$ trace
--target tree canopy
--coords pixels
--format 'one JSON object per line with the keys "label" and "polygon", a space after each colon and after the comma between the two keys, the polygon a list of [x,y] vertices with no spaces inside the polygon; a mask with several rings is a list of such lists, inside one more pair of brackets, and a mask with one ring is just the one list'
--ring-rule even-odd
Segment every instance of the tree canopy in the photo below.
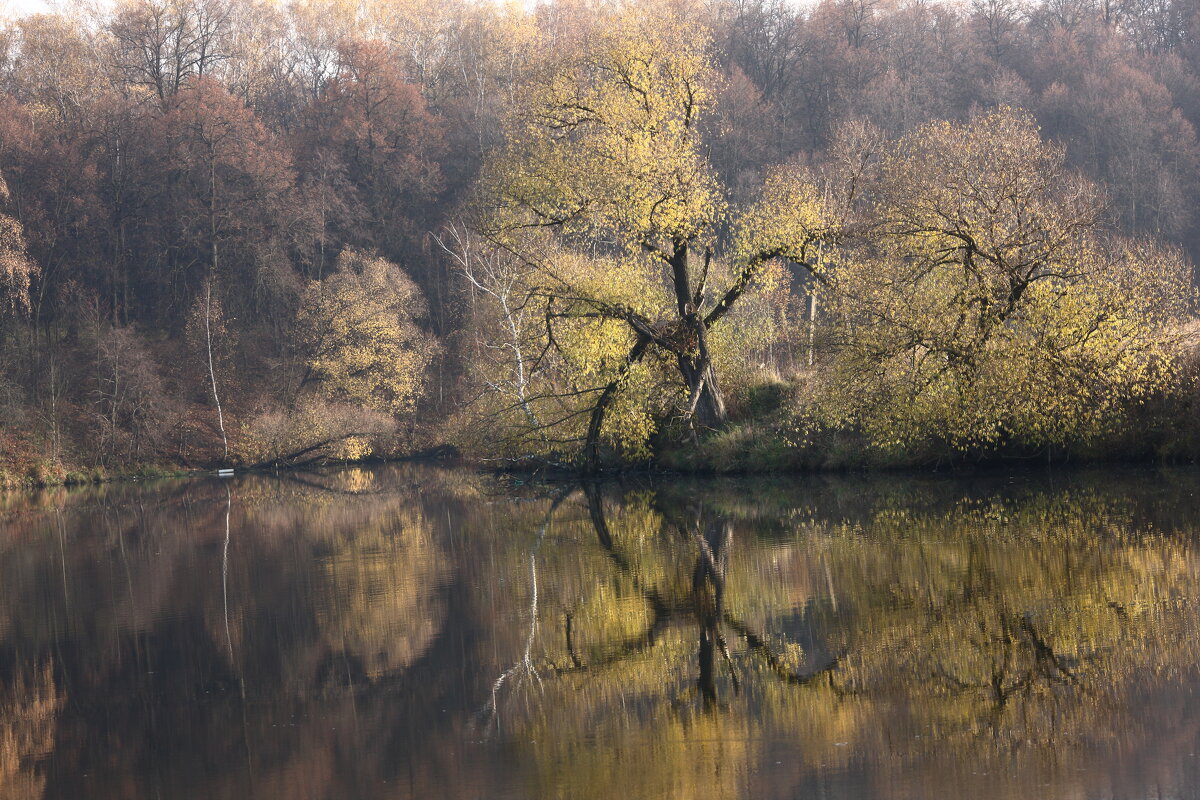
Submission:
{"label": "tree canopy", "polygon": [[1098,188],[1066,167],[1063,148],[1043,142],[1031,117],[1004,108],[960,124],[934,122],[864,155],[872,161],[856,202],[862,233],[837,252],[824,294],[831,308],[834,352],[826,408],[863,426],[877,442],[900,445],[929,435],[960,447],[995,445],[1015,436],[1035,445],[1091,436],[1113,423],[1118,412],[1160,388],[1171,375],[1177,350],[1171,342],[1190,306],[1190,268],[1178,250],[1119,237],[1102,224],[1103,200]]}
{"label": "tree canopy", "polygon": [[[508,144],[486,163],[481,180],[481,229],[491,245],[513,255],[527,270],[524,301],[544,305],[546,347],[577,368],[584,362],[589,385],[580,389],[589,419],[584,439],[589,463],[596,464],[601,435],[620,436],[605,428],[607,415],[648,357],[677,375],[679,413],[705,430],[726,421],[725,401],[711,351],[710,330],[732,309],[769,259],[782,256],[806,265],[807,250],[823,233],[819,199],[791,173],[769,181],[764,201],[743,217],[731,209],[728,194],[706,156],[701,127],[719,86],[706,31],[665,10],[628,9],[603,17],[536,69],[509,123]],[[741,231],[736,248],[729,246],[728,225]]]}
{"label": "tree canopy", "polygon": [[37,271],[36,265],[30,259],[27,252],[21,224],[14,218],[2,212],[10,197],[8,189],[0,173],[0,283],[10,308],[28,309],[30,283]]}

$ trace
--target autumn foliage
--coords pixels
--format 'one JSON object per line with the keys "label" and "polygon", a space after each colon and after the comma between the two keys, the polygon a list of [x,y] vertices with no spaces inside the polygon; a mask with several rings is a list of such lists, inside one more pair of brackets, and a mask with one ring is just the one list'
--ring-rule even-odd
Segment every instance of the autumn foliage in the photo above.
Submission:
{"label": "autumn foliage", "polygon": [[960,6],[828,0],[804,8],[775,0],[496,4],[468,0],[371,3],[246,0],[131,0],[110,8],[0,20],[0,458],[5,480],[49,479],[141,464],[287,463],[401,454],[449,443],[476,457],[597,467],[756,437],[787,453],[843,448],[904,461],[1070,450],[1192,453],[1200,431],[1171,421],[1195,418],[1190,259],[1199,245],[1200,61],[1189,16],[1150,6],[983,2]]}

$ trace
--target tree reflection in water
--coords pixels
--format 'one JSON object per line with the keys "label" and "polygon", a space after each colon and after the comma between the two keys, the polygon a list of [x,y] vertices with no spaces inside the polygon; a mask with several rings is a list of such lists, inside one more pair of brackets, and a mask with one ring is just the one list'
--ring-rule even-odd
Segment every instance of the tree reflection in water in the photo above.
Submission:
{"label": "tree reflection in water", "polygon": [[[1135,503],[1085,490],[998,500],[962,498],[934,510],[886,503],[850,517],[834,518],[810,508],[748,508],[747,500],[695,502],[687,492],[636,493],[607,501],[598,486],[584,487],[587,520],[609,568],[584,560],[575,576],[564,566],[545,572],[563,579],[561,643],[543,642],[543,660],[561,680],[522,699],[535,760],[566,796],[605,796],[615,785],[599,777],[614,770],[633,785],[632,796],[671,796],[685,786],[687,796],[739,796],[772,772],[761,767],[764,750],[781,751],[810,768],[850,768],[853,760],[874,760],[886,770],[903,770],[917,763],[942,762],[949,774],[969,763],[974,772],[1044,778],[1048,765],[1082,762],[1112,743],[1154,737],[1157,725],[1135,714],[1142,693],[1169,680],[1194,679],[1196,555],[1190,536],[1138,520]],[[784,535],[765,547],[758,523],[771,514],[788,518]],[[576,547],[588,537],[567,523],[561,539]],[[713,770],[700,781],[695,768],[705,764]]]}
{"label": "tree reflection in water", "polygon": [[1197,473],[1078,474],[1049,489],[1041,475],[962,482],[890,478],[806,480],[802,483],[670,482],[659,485],[507,486],[471,473],[403,467],[91,489],[0,499],[0,797],[12,785],[29,797],[479,797],[791,797],[819,790],[832,797],[978,796],[1001,797],[1144,794],[1148,785],[1183,796],[1200,778],[1189,755],[1200,741],[1200,703],[1196,702]]}

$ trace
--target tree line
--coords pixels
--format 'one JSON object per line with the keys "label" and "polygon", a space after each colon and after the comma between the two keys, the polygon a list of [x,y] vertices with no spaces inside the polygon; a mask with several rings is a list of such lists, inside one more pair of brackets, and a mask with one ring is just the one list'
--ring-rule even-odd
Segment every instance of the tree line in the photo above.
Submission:
{"label": "tree line", "polygon": [[396,455],[447,441],[477,457],[592,465],[746,445],[756,435],[806,463],[835,448],[870,449],[881,460],[1077,448],[1127,437],[1190,409],[1191,255],[1200,244],[1196,205],[1200,88],[1195,11],[1186,4],[977,1],[964,6],[840,0],[800,7],[774,0],[549,3],[527,8],[480,2],[296,0],[134,0],[10,20],[0,29],[0,369],[0,457],[10,478],[61,479],[67,470],[154,464],[274,463]]}

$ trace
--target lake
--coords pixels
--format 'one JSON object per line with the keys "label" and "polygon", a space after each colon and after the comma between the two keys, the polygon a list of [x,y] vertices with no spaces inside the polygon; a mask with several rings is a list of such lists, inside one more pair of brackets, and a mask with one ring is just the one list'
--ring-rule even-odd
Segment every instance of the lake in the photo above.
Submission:
{"label": "lake", "polygon": [[638,478],[617,484],[531,483],[427,466],[403,466],[164,481],[0,495],[0,798],[889,798],[1200,798],[1200,470],[1131,469],[981,474],[970,479],[901,475],[719,480]]}

